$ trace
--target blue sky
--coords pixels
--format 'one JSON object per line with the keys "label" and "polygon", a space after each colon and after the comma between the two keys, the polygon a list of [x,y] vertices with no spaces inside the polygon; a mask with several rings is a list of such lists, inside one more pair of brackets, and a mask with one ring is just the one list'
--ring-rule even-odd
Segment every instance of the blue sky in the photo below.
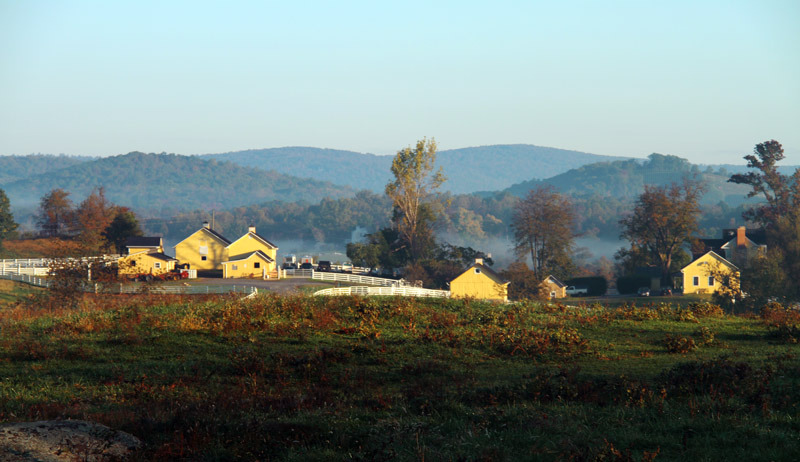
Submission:
{"label": "blue sky", "polygon": [[425,136],[437,138],[441,149],[504,143],[527,143],[604,154],[643,157],[653,152],[678,155],[699,163],[741,163],[756,143],[773,138],[782,142],[788,153],[786,164],[800,163],[800,1],[690,1],[350,2],[0,1],[0,154],[52,153],[110,155],[136,150],[187,154],[299,145],[389,154]]}

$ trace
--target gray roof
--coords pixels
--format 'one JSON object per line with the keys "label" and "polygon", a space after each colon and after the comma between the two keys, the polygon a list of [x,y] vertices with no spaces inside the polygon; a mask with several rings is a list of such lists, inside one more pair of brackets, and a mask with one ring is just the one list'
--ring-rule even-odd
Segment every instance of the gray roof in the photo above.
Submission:
{"label": "gray roof", "polygon": [[162,243],[162,238],[157,236],[132,236],[127,238],[125,245],[127,247],[159,247]]}

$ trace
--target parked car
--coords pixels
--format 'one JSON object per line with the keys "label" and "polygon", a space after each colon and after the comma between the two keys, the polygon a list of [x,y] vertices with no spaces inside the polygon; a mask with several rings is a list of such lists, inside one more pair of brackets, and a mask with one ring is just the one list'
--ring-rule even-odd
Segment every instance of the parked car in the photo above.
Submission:
{"label": "parked car", "polygon": [[314,268],[313,264],[309,262],[305,262],[300,265],[300,269],[309,270],[313,270]]}
{"label": "parked car", "polygon": [[570,296],[573,296],[588,295],[588,288],[584,287],[583,287],[570,286],[566,288],[566,294]]}
{"label": "parked car", "polygon": [[317,267],[317,271],[324,272],[330,272],[332,271],[331,267],[331,263],[330,261],[320,260],[318,263]]}
{"label": "parked car", "polygon": [[640,287],[637,292],[637,295],[640,296],[645,297],[649,297],[650,295],[650,288],[646,287]]}

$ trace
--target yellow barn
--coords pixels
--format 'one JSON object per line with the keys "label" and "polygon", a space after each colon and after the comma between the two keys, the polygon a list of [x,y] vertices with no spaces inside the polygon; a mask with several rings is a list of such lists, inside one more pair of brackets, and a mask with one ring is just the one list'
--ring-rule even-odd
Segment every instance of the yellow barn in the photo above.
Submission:
{"label": "yellow barn", "polygon": [[483,259],[476,259],[476,262],[470,268],[450,282],[450,287],[451,297],[456,298],[472,298],[486,300],[493,300],[506,302],[508,299],[508,288],[509,282],[504,280],[503,278],[483,263]]}
{"label": "yellow barn", "polygon": [[223,278],[262,278],[273,277],[268,268],[274,268],[275,260],[259,250],[244,254],[230,257],[228,261],[223,262]]}
{"label": "yellow barn", "polygon": [[738,290],[739,269],[733,264],[713,251],[709,251],[680,270],[683,275],[683,294],[708,294],[716,292],[722,289],[720,282],[720,277],[726,278],[732,277],[736,286],[732,289]]}
{"label": "yellow barn", "polygon": [[[236,276],[237,272],[231,269],[234,264],[237,266],[247,263],[241,263],[241,258],[245,256],[252,259],[258,259],[262,257],[254,257],[254,252],[260,252],[264,258],[260,264],[259,271],[251,273],[258,277],[277,277],[276,258],[278,247],[262,236],[257,233],[255,226],[250,226],[247,233],[238,239],[231,243],[226,247],[227,257],[223,263],[224,270],[223,277],[254,277],[252,276]],[[255,260],[250,264],[257,263]],[[242,274],[252,274],[246,272]],[[250,266],[251,271],[254,268]]]}
{"label": "yellow barn", "polygon": [[221,270],[223,262],[227,260],[229,255],[227,247],[232,243],[219,233],[211,229],[208,222],[204,222],[203,227],[186,238],[175,246],[175,257],[183,264],[189,263],[191,269],[204,270]]}

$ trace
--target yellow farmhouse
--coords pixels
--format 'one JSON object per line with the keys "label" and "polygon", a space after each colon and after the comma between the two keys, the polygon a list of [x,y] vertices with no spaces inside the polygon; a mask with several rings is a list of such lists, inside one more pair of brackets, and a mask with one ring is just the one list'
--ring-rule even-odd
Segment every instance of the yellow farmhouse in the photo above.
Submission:
{"label": "yellow farmhouse", "polygon": [[505,280],[483,263],[483,259],[476,259],[475,263],[463,273],[454,279],[450,284],[451,297],[456,298],[471,298],[487,300],[494,300],[506,302],[508,299],[508,288],[509,282]]}
{"label": "yellow farmhouse", "polygon": [[175,246],[175,257],[183,264],[189,263],[191,269],[204,270],[222,270],[222,263],[228,259],[227,246],[232,243],[219,233],[211,229],[208,222],[204,222],[203,227],[186,238]]}
{"label": "yellow farmhouse", "polygon": [[142,274],[158,275],[170,272],[174,270],[177,260],[163,253],[162,237],[130,237],[126,242],[126,247],[128,250],[128,254],[118,259],[119,274],[123,275]]}
{"label": "yellow farmhouse", "polygon": [[713,251],[709,251],[686,266],[680,271],[683,275],[683,294],[710,294],[718,291],[722,288],[719,278],[732,276],[738,287],[739,270],[735,265]]}
{"label": "yellow farmhouse", "polygon": [[206,221],[200,229],[179,243],[175,247],[176,258],[183,264],[188,263],[191,268],[202,270],[222,270],[224,278],[255,277],[265,278],[269,277],[278,278],[276,262],[278,247],[262,236],[257,233],[255,226],[250,226],[244,235],[232,242],[219,233],[213,230]]}

